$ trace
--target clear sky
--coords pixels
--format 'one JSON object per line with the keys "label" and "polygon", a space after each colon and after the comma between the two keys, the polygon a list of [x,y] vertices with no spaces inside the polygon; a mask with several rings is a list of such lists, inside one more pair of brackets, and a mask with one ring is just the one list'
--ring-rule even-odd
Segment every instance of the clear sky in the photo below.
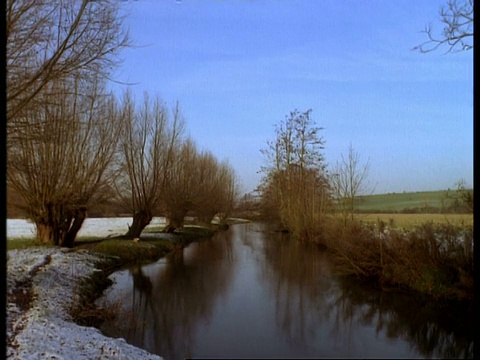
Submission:
{"label": "clear sky", "polygon": [[[446,0],[187,0],[137,0],[120,3],[129,14],[126,20],[135,47],[122,51],[123,63],[114,75],[117,81],[136,83],[130,87],[139,99],[145,91],[151,96],[158,96],[171,106],[178,100],[186,120],[188,132],[200,148],[209,150],[220,160],[228,160],[236,172],[245,192],[254,190],[262,175],[257,173],[265,161],[260,152],[274,136],[274,125],[285,118],[290,111],[312,109],[311,115],[317,125],[324,128],[322,135],[326,143],[324,154],[328,165],[333,166],[348,149],[350,142],[364,163],[370,158],[369,182],[375,193],[434,190],[453,188],[457,180],[464,179],[473,187],[473,50],[444,55],[445,48],[424,55],[410,49],[427,39],[421,31],[429,22],[439,31],[438,12]],[[126,86],[114,85],[116,92]]]}

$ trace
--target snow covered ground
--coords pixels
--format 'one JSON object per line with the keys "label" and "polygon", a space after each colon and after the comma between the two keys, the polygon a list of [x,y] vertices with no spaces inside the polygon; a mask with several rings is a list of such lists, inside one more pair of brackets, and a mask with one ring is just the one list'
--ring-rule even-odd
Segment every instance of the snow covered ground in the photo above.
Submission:
{"label": "snow covered ground", "polygon": [[[97,328],[80,326],[74,323],[69,312],[70,307],[79,297],[78,282],[97,271],[95,264],[97,256],[85,250],[75,251],[70,249],[56,248],[33,247],[27,249],[7,251],[7,359],[14,359],[158,359],[162,358],[128,344],[124,339],[115,339],[104,336]],[[105,236],[125,233],[132,218],[117,218],[103,219],[87,219],[82,229],[82,236]],[[25,220],[7,220],[7,238],[35,237],[35,226]],[[17,300],[32,290],[32,300],[29,307],[22,306],[24,302]],[[156,218],[150,226],[161,225],[163,218]]]}
{"label": "snow covered ground", "polygon": [[[101,237],[106,237],[124,234],[128,231],[128,226],[132,224],[132,217],[117,217],[115,218],[87,218],[84,223],[77,236],[80,237],[96,236]],[[21,219],[7,219],[7,238],[30,238],[35,237],[36,234],[35,225],[27,220]],[[165,225],[165,218],[161,217],[154,217],[146,229],[157,226]]]}

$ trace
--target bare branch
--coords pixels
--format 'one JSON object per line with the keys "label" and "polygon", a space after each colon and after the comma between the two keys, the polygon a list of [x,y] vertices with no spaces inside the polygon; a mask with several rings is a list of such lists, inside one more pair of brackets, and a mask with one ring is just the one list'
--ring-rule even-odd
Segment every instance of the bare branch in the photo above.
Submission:
{"label": "bare branch", "polygon": [[117,2],[108,0],[93,1],[87,0],[67,0],[56,2],[44,0],[7,0],[6,10],[7,48],[7,122],[13,121],[29,103],[31,103],[45,86],[52,81],[80,74],[85,78],[92,77],[108,76],[111,70],[119,61],[117,56],[120,50],[129,45],[128,33],[122,26],[123,19],[119,14]]}
{"label": "bare branch", "polygon": [[448,0],[446,5],[439,10],[440,20],[443,25],[443,29],[440,35],[434,35],[433,27],[430,23],[422,32],[426,34],[428,40],[411,49],[423,53],[431,52],[443,46],[447,46],[446,53],[463,51],[473,49],[473,37],[474,33],[473,26],[473,0]]}

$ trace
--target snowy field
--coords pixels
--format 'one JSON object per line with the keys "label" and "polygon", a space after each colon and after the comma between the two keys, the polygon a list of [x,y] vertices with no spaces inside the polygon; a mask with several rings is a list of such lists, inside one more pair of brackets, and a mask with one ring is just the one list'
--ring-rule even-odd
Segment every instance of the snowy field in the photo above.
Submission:
{"label": "snowy field", "polygon": [[[115,218],[87,218],[84,223],[77,236],[80,237],[108,237],[125,234],[128,230],[128,226],[132,224],[132,217],[117,217]],[[7,219],[7,238],[34,238],[36,235],[35,225],[27,220],[21,219]],[[165,218],[161,217],[154,217],[146,229],[150,227],[163,226],[165,225]]]}

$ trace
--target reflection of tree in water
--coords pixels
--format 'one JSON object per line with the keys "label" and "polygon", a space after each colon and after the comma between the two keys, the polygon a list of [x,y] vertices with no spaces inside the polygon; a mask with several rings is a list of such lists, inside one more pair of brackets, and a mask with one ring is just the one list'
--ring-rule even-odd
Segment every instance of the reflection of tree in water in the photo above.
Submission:
{"label": "reflection of tree in water", "polygon": [[272,284],[276,300],[275,307],[278,326],[288,341],[302,345],[312,343],[320,328],[333,323],[331,336],[341,339],[346,339],[348,343],[355,340],[355,336],[362,327],[374,327],[377,335],[383,333],[389,339],[402,339],[408,342],[413,350],[425,357],[458,358],[473,358],[473,317],[458,307],[451,306],[442,308],[418,299],[413,296],[393,291],[382,291],[361,283],[356,279],[339,278],[338,282],[331,280],[327,254],[315,247],[302,245],[283,236],[277,235],[264,243],[265,264],[262,274],[268,284]]}
{"label": "reflection of tree in water", "polygon": [[388,292],[375,289],[352,279],[342,279],[340,283],[342,290],[335,299],[328,304],[329,310],[342,309],[335,311],[335,326],[334,331],[337,336],[343,336],[349,329],[345,328],[350,324],[360,324],[368,326],[375,326],[376,333],[384,332],[387,337],[391,339],[401,338],[408,342],[413,349],[427,358],[433,357],[448,358],[473,358],[473,341],[474,327],[472,314],[468,314],[468,310],[462,306],[434,304],[417,297],[392,291]]}
{"label": "reflection of tree in water", "polygon": [[135,289],[132,293],[132,308],[138,310],[134,312],[133,317],[135,320],[134,322],[135,326],[129,326],[127,338],[131,339],[142,339],[144,336],[145,323],[141,325],[143,326],[138,326],[137,321],[138,321],[135,317],[135,312],[147,313],[152,292],[153,287],[148,276],[145,276],[143,272],[142,267],[138,265],[130,269],[130,275],[132,276],[134,288]]}
{"label": "reflection of tree in water", "polygon": [[308,246],[295,241],[290,241],[287,235],[278,234],[264,244],[265,264],[263,274],[267,279],[267,283],[272,284],[276,301],[275,306],[277,323],[289,342],[304,344],[315,337],[316,332],[326,315],[321,310],[332,281],[328,280],[329,270],[324,254],[314,245]]}
{"label": "reflection of tree in water", "polygon": [[255,246],[258,239],[263,237],[263,235],[259,229],[261,229],[260,224],[255,224],[248,223],[240,227],[236,227],[236,237],[242,241],[242,244],[249,248],[250,252],[249,255],[253,257],[258,256],[256,255]]}
{"label": "reflection of tree in water", "polygon": [[156,270],[146,275],[149,271],[148,265],[142,269],[136,268],[131,273],[134,286],[132,297],[133,301],[132,310],[135,321],[131,322],[131,327],[127,332],[126,340],[131,344],[162,356],[166,359],[180,359],[188,357],[188,349],[192,341],[196,326],[200,321],[208,321],[218,297],[224,294],[232,274],[229,262],[233,261],[229,231],[217,235],[215,239],[192,244],[187,249],[181,250],[167,256],[166,265],[159,267],[151,267]]}

